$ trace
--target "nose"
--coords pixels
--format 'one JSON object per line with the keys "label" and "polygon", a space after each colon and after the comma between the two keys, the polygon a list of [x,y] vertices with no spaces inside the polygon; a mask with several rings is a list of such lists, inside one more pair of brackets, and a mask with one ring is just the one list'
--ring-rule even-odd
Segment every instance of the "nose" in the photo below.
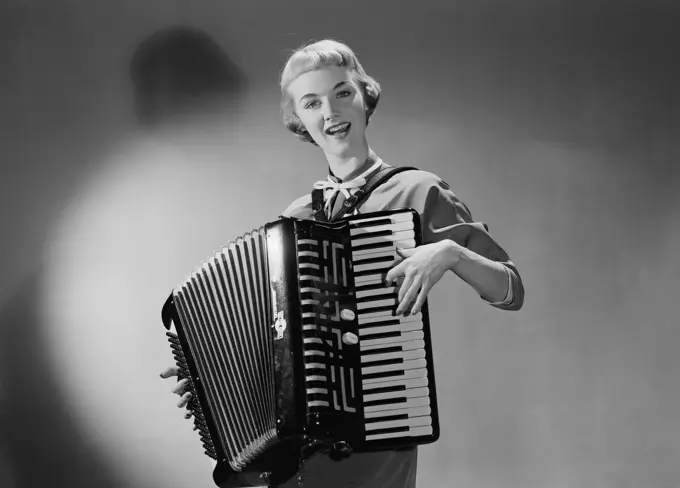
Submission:
{"label": "nose", "polygon": [[323,103],[322,110],[322,114],[324,118],[325,121],[329,121],[333,119],[338,113],[333,103],[329,100],[328,100]]}

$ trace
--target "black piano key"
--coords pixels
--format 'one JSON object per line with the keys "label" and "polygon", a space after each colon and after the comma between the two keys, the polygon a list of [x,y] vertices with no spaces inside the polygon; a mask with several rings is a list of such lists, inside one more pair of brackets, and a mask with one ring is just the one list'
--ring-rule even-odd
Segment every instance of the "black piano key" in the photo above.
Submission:
{"label": "black piano key", "polygon": [[354,260],[354,266],[364,265],[385,262],[392,262],[395,260],[394,255],[388,254],[386,255],[378,256],[368,255],[372,257],[362,258],[358,258]]}
{"label": "black piano key", "polygon": [[362,362],[362,367],[369,367],[384,366],[394,364],[398,364],[403,363],[403,359],[401,358],[394,358],[392,359],[387,359],[383,360],[373,361]]}
{"label": "black piano key", "polygon": [[394,247],[394,244],[388,240],[369,244],[363,244],[353,243],[352,250],[356,252],[366,250],[372,250],[384,248],[390,248]]}
{"label": "black piano key", "polygon": [[[367,424],[388,421],[403,420],[407,420],[410,416],[407,414],[400,414],[396,415],[388,415],[381,417],[369,417],[364,419],[364,422]],[[390,411],[386,411],[386,413],[388,412]]]}
{"label": "black piano key", "polygon": [[370,307],[362,309],[359,313],[362,314],[374,313],[379,312],[386,312],[391,311],[393,312],[392,316],[397,316],[393,313],[396,312],[397,306],[397,304],[396,304],[388,306]]}
{"label": "black piano key", "polygon": [[[368,303],[381,300],[392,299],[398,299],[398,294],[394,292],[387,292],[379,295],[370,295],[358,298],[356,300],[357,303]],[[361,313],[366,313],[365,310],[369,310],[370,308],[365,309],[361,309]]]}
{"label": "black piano key", "polygon": [[394,386],[383,387],[379,388],[367,389],[364,390],[364,395],[370,395],[384,393],[399,391],[406,391],[406,385],[396,385]]}
{"label": "black piano key", "polygon": [[[395,233],[393,231],[388,229],[386,230],[364,233],[352,236],[352,242],[360,243],[364,239],[379,237],[389,236]],[[356,249],[353,245],[353,250],[357,250]]]}
{"label": "black piano key", "polygon": [[368,401],[364,401],[364,407],[376,406],[392,404],[407,403],[407,397],[398,397],[396,398],[390,398]]}
{"label": "black piano key", "polygon": [[[392,332],[387,332],[370,334],[361,336],[361,340],[364,341],[379,339],[386,338],[399,337],[404,333],[401,331],[394,331]],[[390,325],[399,325],[397,323]]]}
{"label": "black piano key", "polygon": [[[382,354],[396,352],[402,352],[403,350],[402,345],[394,345],[386,344],[385,347],[366,350],[360,351],[360,355],[364,357],[377,354]],[[368,364],[375,364],[369,362]],[[366,340],[363,337],[362,340]]]}
{"label": "black piano key", "polygon": [[382,225],[388,225],[393,224],[392,218],[387,217],[385,218],[366,221],[357,221],[350,224],[352,228],[361,228],[372,227]]}
{"label": "black piano key", "polygon": [[401,432],[407,432],[411,429],[410,428],[409,426],[398,426],[400,427],[395,427],[380,429],[371,430],[368,434],[372,436],[382,434]]}

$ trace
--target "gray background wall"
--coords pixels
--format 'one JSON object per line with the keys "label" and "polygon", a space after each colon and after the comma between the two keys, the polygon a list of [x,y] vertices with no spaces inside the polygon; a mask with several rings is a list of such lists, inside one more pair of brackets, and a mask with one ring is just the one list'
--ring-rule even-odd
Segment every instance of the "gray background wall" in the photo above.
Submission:
{"label": "gray background wall", "polygon": [[[160,308],[171,287],[218,245],[275,216],[325,174],[322,157],[312,146],[299,143],[279,124],[277,77],[287,51],[312,38],[337,37],[355,48],[367,70],[383,84],[384,94],[368,133],[373,148],[390,164],[418,166],[441,175],[515,259],[525,280],[528,298],[521,313],[502,313],[483,304],[468,287],[449,275],[430,293],[443,435],[439,443],[421,449],[418,486],[515,487],[669,488],[680,480],[677,287],[679,279],[678,120],[677,9],[672,2],[448,1],[393,2],[133,1],[8,2],[3,6],[1,115],[0,240],[0,314],[1,486],[210,487],[212,471],[160,372],[171,360],[159,319]],[[131,53],[144,36],[172,24],[194,25],[211,35],[246,76],[249,85],[238,115],[181,125],[172,137],[151,139],[136,127],[127,70]]]}

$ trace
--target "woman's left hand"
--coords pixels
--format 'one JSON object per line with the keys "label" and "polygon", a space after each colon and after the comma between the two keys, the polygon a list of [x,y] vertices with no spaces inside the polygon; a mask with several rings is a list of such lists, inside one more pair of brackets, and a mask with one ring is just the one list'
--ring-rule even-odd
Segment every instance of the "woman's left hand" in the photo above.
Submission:
{"label": "woman's left hand", "polygon": [[457,249],[459,245],[449,239],[438,242],[424,245],[410,249],[397,249],[397,254],[404,259],[387,273],[385,281],[388,285],[403,277],[398,296],[399,304],[395,315],[417,314],[421,309],[430,290],[454,264]]}

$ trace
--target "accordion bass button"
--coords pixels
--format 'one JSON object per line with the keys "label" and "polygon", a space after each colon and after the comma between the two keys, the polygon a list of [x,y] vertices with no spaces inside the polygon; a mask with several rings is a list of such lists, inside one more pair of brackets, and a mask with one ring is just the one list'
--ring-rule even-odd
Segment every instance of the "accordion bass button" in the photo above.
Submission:
{"label": "accordion bass button", "polygon": [[350,332],[346,332],[348,333],[343,334],[342,339],[343,343],[347,344],[348,345],[353,345],[357,344],[359,340],[356,334]]}
{"label": "accordion bass button", "polygon": [[340,314],[342,319],[344,320],[351,321],[355,319],[355,314],[352,310],[348,309],[343,309]]}

